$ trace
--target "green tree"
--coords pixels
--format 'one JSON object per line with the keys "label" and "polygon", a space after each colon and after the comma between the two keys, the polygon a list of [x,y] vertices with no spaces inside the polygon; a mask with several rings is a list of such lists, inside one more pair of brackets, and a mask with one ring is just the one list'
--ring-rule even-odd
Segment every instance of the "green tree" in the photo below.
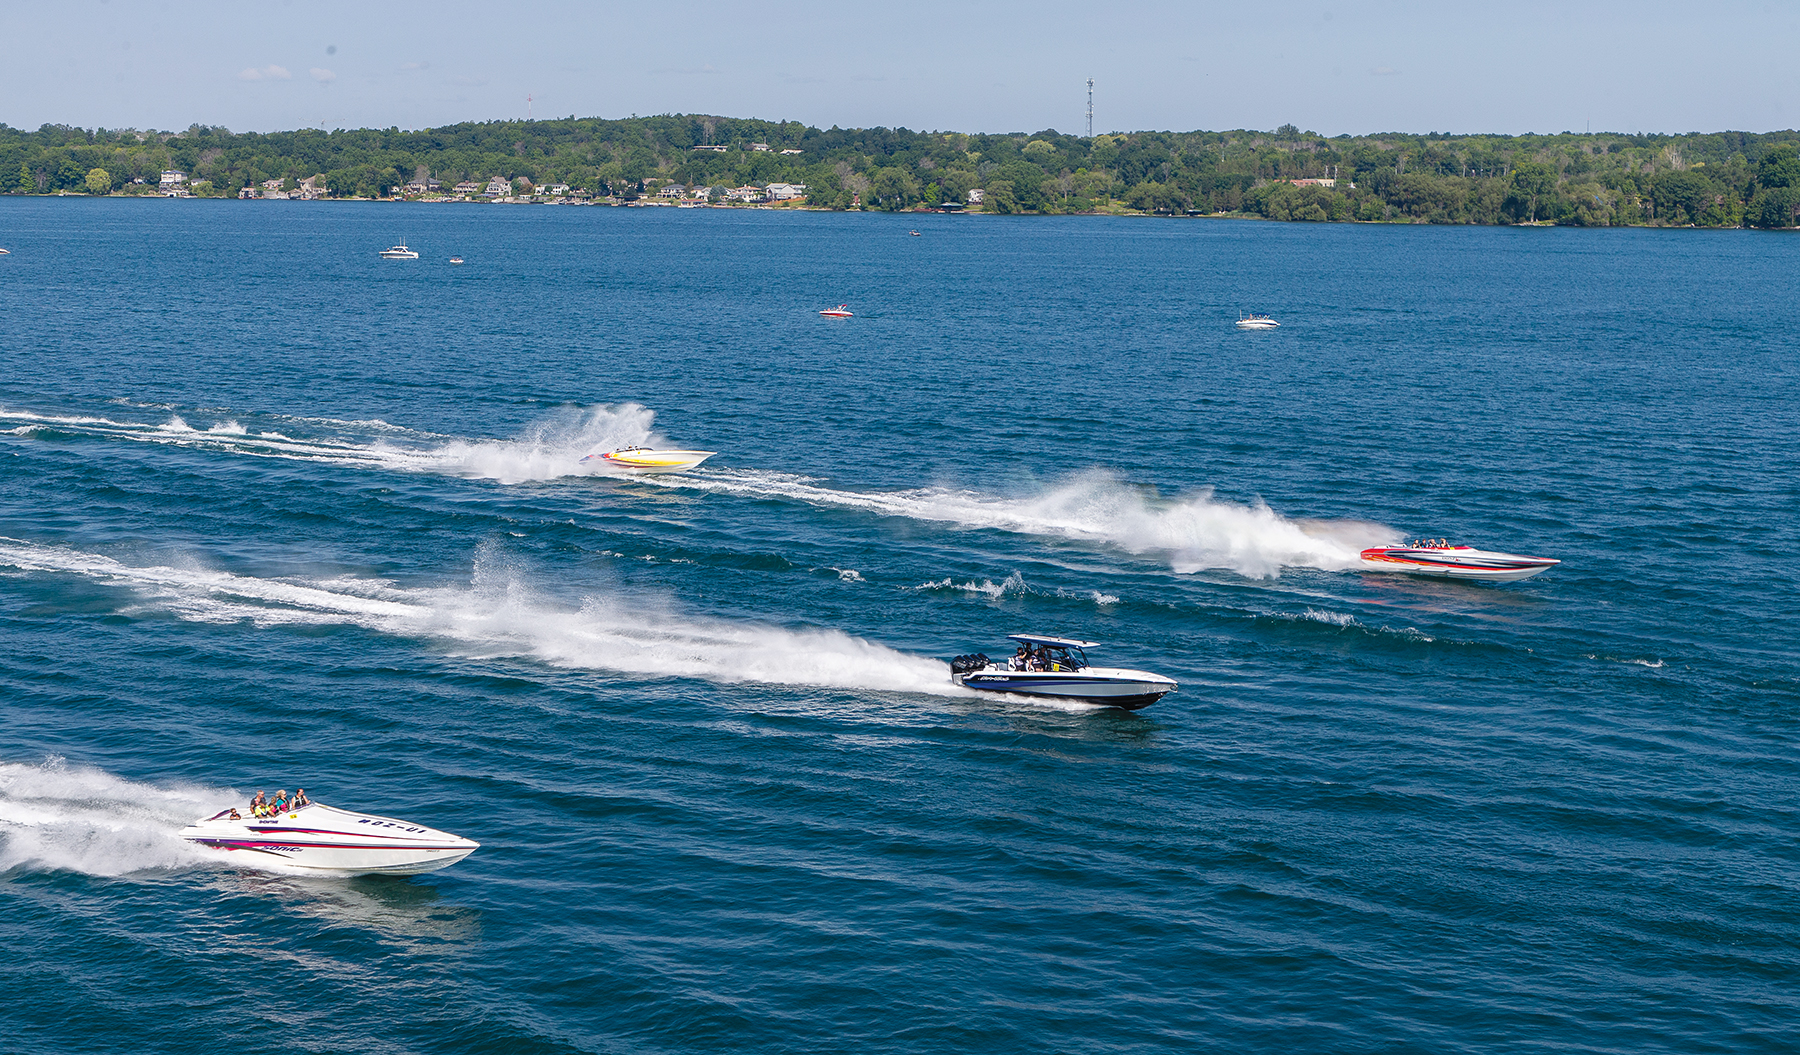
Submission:
{"label": "green tree", "polygon": [[107,171],[101,168],[96,167],[89,170],[85,179],[86,185],[91,194],[101,195],[109,193],[112,188],[111,176]]}
{"label": "green tree", "polygon": [[1541,199],[1553,192],[1557,183],[1557,173],[1547,165],[1538,162],[1524,161],[1514,166],[1510,182],[1513,193],[1527,205],[1528,220],[1535,223]]}
{"label": "green tree", "polygon": [[1800,187],[1800,151],[1790,144],[1775,148],[1765,155],[1758,167],[1756,180],[1763,188],[1789,188]]}
{"label": "green tree", "polygon": [[1702,173],[1689,170],[1662,172],[1652,180],[1651,192],[1658,218],[1674,222],[1701,222],[1702,214],[1712,205],[1718,190]]}

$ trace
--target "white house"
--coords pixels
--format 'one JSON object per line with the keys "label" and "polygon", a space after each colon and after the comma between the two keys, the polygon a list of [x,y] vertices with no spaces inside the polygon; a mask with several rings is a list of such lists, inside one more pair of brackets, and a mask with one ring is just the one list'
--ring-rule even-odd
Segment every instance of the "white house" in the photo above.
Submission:
{"label": "white house", "polygon": [[170,189],[181,185],[187,182],[187,175],[177,170],[166,170],[161,173],[159,185],[162,189]]}
{"label": "white house", "polygon": [[752,143],[750,148],[754,152],[771,152],[771,147],[766,143]]}
{"label": "white house", "polygon": [[694,151],[701,151],[721,153],[729,152],[729,145],[698,145],[691,148]]}
{"label": "white house", "polygon": [[971,189],[968,193],[968,201],[972,204],[982,204],[984,196],[984,189],[976,188],[978,189]]}
{"label": "white house", "polygon": [[261,182],[261,187],[266,190],[273,191],[281,190],[284,183],[284,178],[273,178]]}
{"label": "white house", "polygon": [[511,196],[512,191],[511,182],[495,176],[489,180],[483,192],[484,196],[493,197]]}
{"label": "white house", "polygon": [[780,155],[799,155],[804,152],[800,149],[788,148],[790,149],[784,149],[780,151]]}
{"label": "white house", "polygon": [[726,199],[731,201],[754,202],[764,201],[764,189],[749,185],[729,189],[725,195]]}
{"label": "white house", "polygon": [[790,200],[804,197],[807,189],[803,184],[771,183],[766,186],[766,195],[769,200],[774,201]]}

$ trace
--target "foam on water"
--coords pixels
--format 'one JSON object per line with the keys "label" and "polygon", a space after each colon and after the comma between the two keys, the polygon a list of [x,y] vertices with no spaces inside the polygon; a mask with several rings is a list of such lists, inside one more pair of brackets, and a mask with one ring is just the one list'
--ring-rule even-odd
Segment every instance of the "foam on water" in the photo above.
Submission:
{"label": "foam on water", "polygon": [[67,765],[61,758],[52,758],[37,766],[0,761],[0,876],[16,871],[73,871],[92,875],[117,876],[148,870],[193,867],[217,863],[217,855],[178,838],[179,830],[213,809],[218,802],[237,798],[231,790],[189,786],[166,787],[126,780],[97,769]]}
{"label": "foam on water", "polygon": [[661,485],[788,499],[955,525],[1110,544],[1135,554],[1156,554],[1166,559],[1178,574],[1220,568],[1252,577],[1274,577],[1286,566],[1338,570],[1360,568],[1360,549],[1397,540],[1397,533],[1385,526],[1354,521],[1297,520],[1284,517],[1260,501],[1246,505],[1217,500],[1209,490],[1176,500],[1163,500],[1099,471],[1082,474],[1035,496],[1007,497],[943,488],[871,493],[836,490],[790,474],[750,470],[728,470],[704,475],[673,475],[650,478]]}
{"label": "foam on water", "polygon": [[907,654],[834,630],[796,630],[762,624],[693,617],[670,602],[618,595],[590,595],[577,607],[545,597],[497,547],[484,545],[476,560],[472,584],[465,588],[407,588],[387,581],[344,577],[325,580],[279,579],[239,575],[199,566],[129,565],[107,556],[0,538],[0,565],[26,572],[71,574],[132,591],[138,605],[199,622],[360,626],[380,632],[442,642],[453,654],[524,658],[561,667],[650,676],[953,695],[970,692],[950,683],[941,662]]}
{"label": "foam on water", "polygon": [[175,413],[162,423],[133,422],[78,415],[54,415],[0,408],[0,422],[21,422],[14,434],[46,425],[97,437],[367,468],[489,479],[510,483],[602,474],[605,469],[580,464],[584,455],[628,445],[661,446],[664,438],[653,429],[654,412],[635,404],[563,408],[510,439],[472,440],[402,428],[378,419],[351,421],[332,419],[270,416],[288,423],[374,434],[307,438],[272,429],[252,431],[237,418],[221,420],[202,432]]}

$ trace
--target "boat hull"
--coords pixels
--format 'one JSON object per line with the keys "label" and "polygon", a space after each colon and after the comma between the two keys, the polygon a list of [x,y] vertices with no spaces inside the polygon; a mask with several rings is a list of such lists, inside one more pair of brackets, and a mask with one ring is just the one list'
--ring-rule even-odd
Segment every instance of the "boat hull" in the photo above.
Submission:
{"label": "boat hull", "polygon": [[957,676],[962,685],[970,689],[1111,706],[1133,711],[1147,707],[1178,687],[1173,680],[1147,672],[1093,667],[1071,672],[1047,672],[1015,671],[1001,667],[991,667]]}
{"label": "boat hull", "polygon": [[226,852],[251,867],[277,867],[340,875],[372,874],[411,875],[435,871],[457,863],[480,846],[474,841],[404,821],[347,811],[316,803],[277,817],[254,818],[244,806],[241,820],[218,815],[182,829],[181,837],[198,845]]}
{"label": "boat hull", "polygon": [[1477,550],[1470,547],[1455,547],[1443,549],[1400,547],[1378,547],[1365,550],[1360,554],[1364,567],[1369,570],[1482,581],[1516,581],[1532,577],[1559,564],[1560,560]]}
{"label": "boat hull", "polygon": [[688,471],[697,467],[717,452],[707,451],[659,450],[641,449],[589,455],[582,459],[582,464],[639,475]]}

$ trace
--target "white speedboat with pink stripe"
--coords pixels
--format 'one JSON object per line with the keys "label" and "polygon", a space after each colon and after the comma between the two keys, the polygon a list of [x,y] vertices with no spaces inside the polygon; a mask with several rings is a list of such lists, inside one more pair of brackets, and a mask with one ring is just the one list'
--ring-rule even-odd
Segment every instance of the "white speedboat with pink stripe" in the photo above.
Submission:
{"label": "white speedboat with pink stripe", "polygon": [[1370,570],[1488,581],[1516,581],[1536,575],[1560,563],[1558,559],[1546,558],[1480,550],[1466,545],[1453,545],[1442,539],[1414,540],[1402,546],[1374,547],[1361,551],[1360,557],[1365,568]]}
{"label": "white speedboat with pink stripe", "polygon": [[479,847],[480,843],[434,829],[391,818],[352,812],[313,802],[293,810],[269,816],[252,816],[250,806],[230,807],[181,830],[181,837],[202,846],[224,851],[248,866],[296,868],[324,873],[410,875],[438,870],[460,861]]}

